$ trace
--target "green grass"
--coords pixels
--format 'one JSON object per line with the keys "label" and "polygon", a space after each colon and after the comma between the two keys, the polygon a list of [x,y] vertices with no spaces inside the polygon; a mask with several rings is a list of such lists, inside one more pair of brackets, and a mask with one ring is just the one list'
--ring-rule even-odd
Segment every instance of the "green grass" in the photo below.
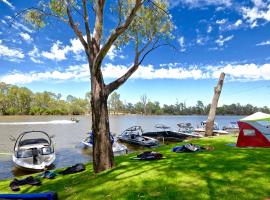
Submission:
{"label": "green grass", "polygon": [[[235,143],[237,137],[233,136],[222,136],[213,138],[207,138],[191,141],[194,143],[202,145],[207,145],[215,147],[214,151],[209,151],[194,153],[173,153],[170,149],[176,144],[165,145],[155,150],[160,151],[167,158],[156,161],[141,161],[129,159],[136,154],[124,156],[116,157],[116,167],[112,169],[94,176],[91,163],[87,164],[87,170],[81,173],[65,176],[59,175],[53,180],[42,180],[43,186],[25,186],[21,187],[21,193],[37,192],[54,191],[58,192],[60,199],[99,199],[126,199],[130,200],[135,199],[207,199],[226,199],[230,200],[237,199],[265,199],[270,197],[270,149],[264,148],[238,148],[226,146],[229,143]],[[0,182],[0,193],[12,193],[8,186],[11,180],[5,180]]]}

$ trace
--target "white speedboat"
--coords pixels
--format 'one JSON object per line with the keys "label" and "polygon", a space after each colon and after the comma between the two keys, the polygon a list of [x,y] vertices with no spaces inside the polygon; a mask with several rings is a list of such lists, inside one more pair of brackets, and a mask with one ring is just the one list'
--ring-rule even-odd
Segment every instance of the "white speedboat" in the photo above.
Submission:
{"label": "white speedboat", "polygon": [[195,131],[193,125],[192,127],[191,123],[180,123],[176,125],[179,127],[178,132],[179,133],[188,137],[196,138],[200,138],[204,137],[203,135]]}
{"label": "white speedboat", "polygon": [[154,147],[159,145],[158,139],[157,141],[156,139],[146,136],[144,136],[143,133],[141,126],[132,126],[121,133],[118,137],[118,138],[121,142],[125,142],[130,144],[135,145],[146,147]]}
{"label": "white speedboat", "polygon": [[[111,135],[112,148],[114,153],[117,154],[123,153],[127,153],[128,149],[124,144],[120,144],[111,134],[110,137]],[[92,148],[93,146],[93,134],[92,132],[88,132],[89,136],[86,137],[82,142],[82,143],[86,149],[87,147]]]}
{"label": "white speedboat", "polygon": [[[213,133],[218,134],[227,134],[230,132],[220,129],[217,123],[215,122],[214,121]],[[202,126],[199,128],[195,128],[194,131],[197,132],[201,133],[205,133],[205,131],[206,121],[203,121],[203,123],[202,121],[200,125]]]}
{"label": "white speedboat", "polygon": [[239,132],[239,127],[237,123],[238,122],[230,122],[228,125],[223,127],[223,130],[227,131],[231,133],[235,132]]}
{"label": "white speedboat", "polygon": [[47,168],[52,165],[56,158],[53,144],[51,138],[46,132],[40,131],[27,131],[29,132],[24,132],[19,135],[16,141],[14,146],[13,161],[17,167],[23,169],[23,170],[34,171],[38,171],[43,170]]}

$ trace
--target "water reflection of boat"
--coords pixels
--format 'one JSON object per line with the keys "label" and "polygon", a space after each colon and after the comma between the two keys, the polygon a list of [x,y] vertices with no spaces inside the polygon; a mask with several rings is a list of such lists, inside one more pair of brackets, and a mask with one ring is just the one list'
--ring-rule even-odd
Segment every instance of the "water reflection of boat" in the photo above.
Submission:
{"label": "water reflection of boat", "polygon": [[141,126],[133,126],[123,131],[118,137],[119,140],[123,142],[129,143],[129,144],[142,146],[147,147],[151,147],[158,146],[159,144],[158,140],[157,140],[153,138],[142,135],[143,133]]}
{"label": "water reflection of boat", "polygon": [[[218,123],[216,122],[214,122],[213,133],[216,134],[227,134],[230,132],[220,129]],[[201,121],[200,128],[195,128],[194,131],[197,132],[201,133],[205,133],[205,131],[206,121],[203,121],[202,123]]]}
{"label": "water reflection of boat", "polygon": [[[116,154],[123,153],[127,153],[128,149],[124,144],[119,144],[121,143],[117,142],[116,138],[114,138],[110,133],[110,137],[111,139],[113,152]],[[85,148],[92,148],[93,146],[93,133],[91,132],[87,133],[90,134],[82,141],[82,145],[83,144]]]}
{"label": "water reflection of boat", "polygon": [[170,127],[163,124],[157,124],[156,126],[155,124],[156,131],[150,132],[146,132],[141,134],[144,136],[146,136],[155,138],[165,140],[176,140],[181,141],[187,138],[188,136],[179,132],[172,131]]}
{"label": "water reflection of boat", "polygon": [[52,165],[56,158],[53,144],[52,143],[51,137],[46,133],[42,131],[27,131],[29,132],[24,132],[19,135],[15,143],[14,148],[13,161],[17,167],[26,170],[34,171],[43,170],[48,167]]}

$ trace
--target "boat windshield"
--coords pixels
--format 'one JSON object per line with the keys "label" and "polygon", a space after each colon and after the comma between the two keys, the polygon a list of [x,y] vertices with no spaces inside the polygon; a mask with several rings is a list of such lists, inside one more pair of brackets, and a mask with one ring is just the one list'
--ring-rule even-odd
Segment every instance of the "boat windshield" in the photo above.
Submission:
{"label": "boat windshield", "polygon": [[125,131],[121,134],[126,136],[130,135],[134,135],[138,136],[142,135],[142,130],[140,126],[135,126],[131,127],[125,130]]}
{"label": "boat windshield", "polygon": [[[213,130],[219,130],[220,129],[218,124],[215,122],[214,121],[214,125]],[[204,122],[201,122],[201,127],[204,128],[205,128],[206,124],[206,121],[202,121]]]}
{"label": "boat windshield", "polygon": [[170,128],[170,127],[163,124],[157,124],[156,123],[155,128],[160,129],[167,130],[165,129],[169,130]]}
{"label": "boat windshield", "polygon": [[191,123],[181,123],[177,124],[179,128],[178,132],[181,132],[190,133],[194,132],[194,128],[192,127]]}
{"label": "boat windshield", "polygon": [[24,158],[33,157],[33,154],[32,149],[28,149],[24,150],[21,150],[17,152],[17,158]]}
{"label": "boat windshield", "polygon": [[25,149],[17,151],[17,158],[26,158],[33,157],[34,155],[34,153],[32,152],[37,151],[38,154],[43,155],[48,155],[53,153],[53,148],[48,146],[48,147],[39,148],[31,149]]}
{"label": "boat windshield", "polygon": [[38,144],[49,144],[49,143],[46,139],[42,138],[39,138],[35,139],[27,139],[20,141],[19,146],[31,145]]}

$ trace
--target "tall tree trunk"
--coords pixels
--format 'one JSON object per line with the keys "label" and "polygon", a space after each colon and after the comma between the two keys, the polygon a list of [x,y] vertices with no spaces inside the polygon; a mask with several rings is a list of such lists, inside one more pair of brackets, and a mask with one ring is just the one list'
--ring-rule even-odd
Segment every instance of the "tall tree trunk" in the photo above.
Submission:
{"label": "tall tree trunk", "polygon": [[211,136],[213,135],[214,119],[215,121],[216,110],[218,103],[219,98],[221,93],[224,80],[225,76],[225,73],[222,72],[219,79],[217,86],[214,89],[214,95],[212,101],[211,107],[209,113],[207,121],[205,128],[205,135],[207,136]]}
{"label": "tall tree trunk", "polygon": [[110,139],[110,135],[108,111],[107,103],[108,95],[105,90],[105,88],[101,72],[102,71],[98,70],[94,77],[93,75],[91,80],[92,92],[91,104],[92,112],[92,130],[94,135],[93,154],[93,158],[94,172],[97,173],[113,167],[114,165],[114,158],[112,148],[112,144]]}

